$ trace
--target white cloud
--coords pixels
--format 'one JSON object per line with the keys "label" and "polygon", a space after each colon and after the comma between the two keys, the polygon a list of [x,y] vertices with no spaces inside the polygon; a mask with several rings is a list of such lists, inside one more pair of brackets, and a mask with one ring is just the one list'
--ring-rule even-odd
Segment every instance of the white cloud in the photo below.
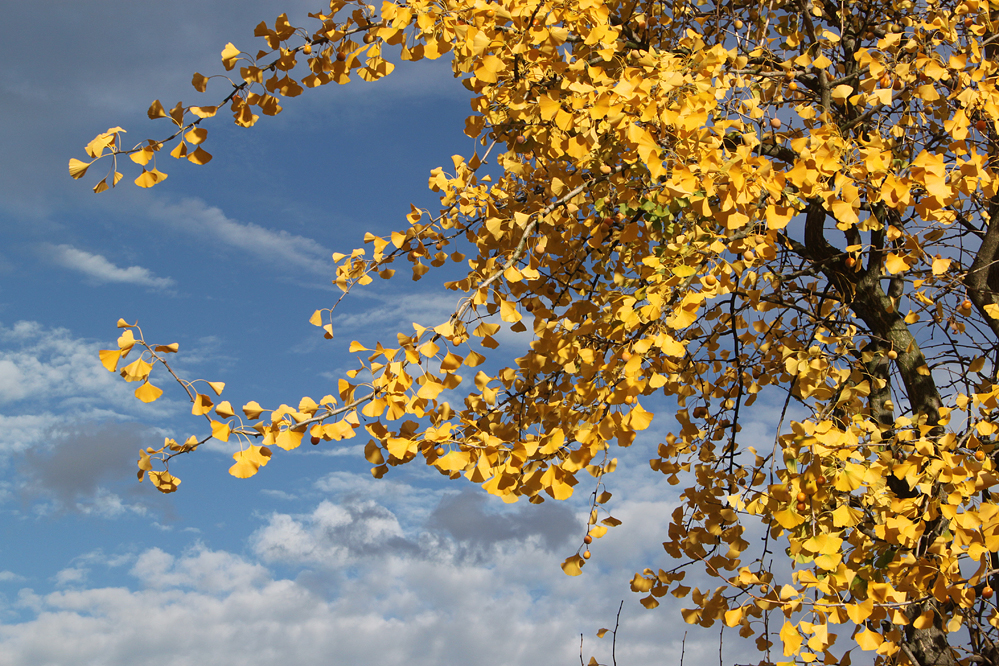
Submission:
{"label": "white cloud", "polygon": [[220,209],[195,198],[187,198],[178,203],[156,202],[150,208],[150,216],[187,232],[207,237],[224,245],[252,256],[253,261],[261,260],[289,271],[297,272],[303,270],[332,278],[334,271],[331,256],[332,252],[314,240],[282,230],[271,230],[253,223],[240,223],[226,216]]}
{"label": "white cloud", "polygon": [[172,588],[191,588],[209,592],[231,592],[246,589],[270,579],[270,574],[263,566],[251,563],[236,555],[223,551],[211,551],[198,543],[179,559],[158,548],[147,550],[139,556],[131,570],[131,574],[140,580],[145,586],[159,589]]}
{"label": "white cloud", "polygon": [[104,368],[98,360],[99,344],[74,337],[67,329],[46,327],[36,322],[20,321],[9,327],[0,326],[0,400],[4,413],[0,417],[0,454],[17,452],[48,441],[78,423],[136,418],[147,422],[171,413],[176,405],[166,398],[148,405],[138,402],[133,395],[134,387]]}
{"label": "white cloud", "polygon": [[[557,567],[563,554],[549,553],[528,542],[506,548],[487,564],[453,562],[446,558],[415,558],[396,555],[370,556],[350,575],[301,572],[295,580],[282,579],[263,567],[234,554],[197,547],[178,557],[154,548],[140,554],[131,572],[146,588],[137,591],[123,587],[79,588],[76,573],[63,576],[74,588],[43,595],[24,589],[19,606],[36,614],[20,623],[0,624],[0,666],[26,666],[41,663],[72,666],[178,665],[302,666],[325,663],[427,666],[450,663],[472,666],[511,666],[530,663],[573,663],[578,657],[580,632],[587,636],[584,653],[609,663],[609,638],[599,641],[593,636],[600,626],[612,626],[619,599],[626,597],[617,654],[620,663],[638,666],[678,662],[685,626],[660,611],[647,613],[627,590],[625,570],[592,568],[580,578],[565,577]],[[685,646],[688,663],[706,663],[717,656],[717,632],[692,629]],[[739,640],[727,633],[725,643],[729,663]]]}
{"label": "white cloud", "polygon": [[24,577],[7,570],[2,570],[4,571],[0,571],[0,582],[19,582],[25,580]]}
{"label": "white cloud", "polygon": [[285,514],[272,514],[267,525],[251,537],[252,549],[265,561],[301,564],[306,563],[328,567],[346,566],[364,557],[392,552],[416,553],[420,548],[406,539],[396,516],[386,508],[370,500],[340,506],[329,501],[322,501],[310,515],[298,518]]}
{"label": "white cloud", "polygon": [[82,567],[70,567],[61,570],[54,576],[54,582],[59,586],[67,586],[85,583],[89,574],[89,569]]}
{"label": "white cloud", "polygon": [[66,244],[57,245],[43,244],[40,250],[56,265],[82,273],[96,283],[119,283],[132,284],[159,289],[165,289],[175,284],[171,278],[156,277],[148,269],[138,266],[131,266],[127,268],[121,268],[110,262],[103,255],[92,254]]}
{"label": "white cloud", "polygon": [[99,516],[105,518],[114,518],[129,513],[135,513],[139,515],[145,515],[147,511],[146,507],[136,504],[128,504],[118,495],[103,487],[97,487],[93,497],[83,501],[76,502],[75,507],[82,514]]}

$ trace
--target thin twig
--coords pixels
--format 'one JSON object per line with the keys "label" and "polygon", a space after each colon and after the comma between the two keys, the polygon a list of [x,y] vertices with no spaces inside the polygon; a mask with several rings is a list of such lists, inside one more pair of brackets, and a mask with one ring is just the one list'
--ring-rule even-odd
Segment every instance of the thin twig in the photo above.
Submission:
{"label": "thin twig", "polygon": [[616,618],[615,627],[613,631],[612,639],[612,662],[613,666],[617,666],[616,659],[616,638],[618,630],[621,612],[623,608],[624,601],[623,599],[620,603]]}
{"label": "thin twig", "polygon": [[724,666],[722,657],[723,649],[723,636],[725,627],[725,623],[721,623],[720,627],[719,640],[719,666]]}

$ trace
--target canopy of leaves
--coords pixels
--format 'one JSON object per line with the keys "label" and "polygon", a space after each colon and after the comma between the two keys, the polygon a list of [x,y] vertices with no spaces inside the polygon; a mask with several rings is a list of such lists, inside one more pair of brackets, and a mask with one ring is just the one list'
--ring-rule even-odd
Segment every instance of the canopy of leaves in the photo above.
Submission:
{"label": "canopy of leaves", "polygon": [[[104,155],[114,163],[98,192],[118,184],[117,157],[126,154],[143,168],[135,183],[148,188],[167,176],[155,166],[168,142],[174,158],[206,163],[204,120],[226,108],[246,128],[309,88],[391,75],[390,48],[409,61],[450,56],[455,76],[474,95],[465,130],[483,149],[430,174],[440,210],[411,210],[406,227],[337,259],[336,283],[345,293],[408,262],[414,280],[449,262],[468,263],[467,277],[445,284],[458,295],[454,316],[436,326],[400,333],[389,345],[353,343],[360,364],[327,397],[276,407],[216,405],[197,383],[178,378],[212,434],[142,453],[138,467],[164,492],[176,490],[179,479],[154,468],[212,438],[241,442],[231,474],[252,477],[281,448],[366,435],[373,475],[418,459],[453,479],[463,476],[506,501],[564,499],[588,476],[594,505],[587,540],[562,568],[580,575],[592,540],[618,521],[601,513],[613,446],[629,446],[653,418],[641,399],[659,393],[676,399],[678,427],[660,445],[650,467],[685,487],[665,541],[663,567],[636,574],[631,586],[651,609],[666,592],[691,600],[683,619],[706,627],[720,621],[798,663],[849,663],[850,647],[875,652],[880,664],[998,663],[999,618],[992,597],[999,569],[999,507],[989,491],[996,482],[999,337],[999,94],[996,87],[999,4],[973,0],[775,0],[768,2],[560,0],[416,0],[379,6],[335,0],[301,29],[284,16],[256,28],[265,48],[254,54],[229,44],[222,53],[225,99],[203,107],[154,103],[148,114],[174,124],[172,136],[125,148],[120,127],[101,134],[85,148],[92,162],[70,161],[74,179]],[[122,321],[118,349],[101,353],[109,371],[138,344],[141,357],[119,371],[143,401],[159,397],[148,376],[177,347],[148,345],[137,328]],[[741,436],[740,418],[764,390],[785,401],[774,442],[752,447]],[[475,369],[497,350],[501,323],[533,335],[529,351],[495,373]],[[717,578],[715,589],[690,589],[681,582],[692,567]],[[319,309],[311,321],[333,338],[331,309]],[[779,577],[769,565],[783,551],[794,573]],[[762,523],[767,538],[752,546],[744,530]],[[193,85],[204,93],[216,78],[195,74]],[[771,645],[763,623],[779,629],[780,646]],[[488,159],[502,170],[497,179],[482,174]],[[441,398],[461,386],[463,405]]]}

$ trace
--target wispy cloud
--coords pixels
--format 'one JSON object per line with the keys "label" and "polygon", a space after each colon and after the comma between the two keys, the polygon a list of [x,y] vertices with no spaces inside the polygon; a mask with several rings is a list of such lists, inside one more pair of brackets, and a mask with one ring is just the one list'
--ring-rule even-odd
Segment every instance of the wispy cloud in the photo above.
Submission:
{"label": "wispy cloud", "polygon": [[134,387],[106,370],[97,359],[99,343],[74,337],[67,329],[46,327],[36,322],[22,321],[7,327],[0,324],[0,435],[0,459],[33,446],[48,446],[74,431],[75,424],[139,419],[146,422],[172,414],[177,405],[167,398],[148,405],[140,403],[133,396]]}
{"label": "wispy cloud", "polygon": [[283,230],[272,230],[253,223],[242,223],[227,217],[218,207],[210,206],[200,199],[190,198],[177,203],[156,203],[150,209],[150,215],[154,218],[186,231],[207,237],[229,247],[252,255],[254,259],[261,260],[294,272],[303,270],[328,277],[333,274],[332,252],[313,239],[289,233]]}
{"label": "wispy cloud", "polygon": [[131,284],[158,289],[169,288],[176,283],[170,278],[157,277],[150,271],[142,266],[119,267],[107,260],[104,256],[87,252],[66,244],[54,245],[45,243],[41,247],[42,253],[55,264],[68,269],[78,271],[97,283],[118,283]]}

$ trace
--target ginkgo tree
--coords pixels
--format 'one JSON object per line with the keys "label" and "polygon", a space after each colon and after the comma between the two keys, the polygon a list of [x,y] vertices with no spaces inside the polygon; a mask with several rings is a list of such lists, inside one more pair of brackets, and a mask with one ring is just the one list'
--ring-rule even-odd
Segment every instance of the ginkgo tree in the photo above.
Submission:
{"label": "ginkgo tree", "polygon": [[[254,476],[280,449],[365,435],[373,475],[417,459],[455,480],[463,476],[506,501],[565,499],[579,486],[593,492],[588,534],[562,569],[580,575],[592,542],[618,522],[605,514],[617,446],[628,447],[654,418],[641,402],[658,393],[676,400],[675,427],[660,444],[650,466],[684,488],[663,545],[666,553],[630,582],[648,609],[667,593],[690,600],[682,616],[690,624],[736,626],[773,661],[848,663],[856,650],[873,651],[879,664],[998,664],[999,505],[992,494],[999,454],[999,171],[999,3],[980,0],[671,0],[410,0],[373,5],[335,0],[315,14],[258,25],[259,48],[229,43],[221,54],[225,72],[192,79],[209,104],[151,105],[148,115],[173,124],[162,136],[130,147],[116,126],[86,145],[89,161],[70,160],[70,174],[79,179],[101,159],[110,166],[96,193],[119,184],[124,155],[142,167],[134,183],[147,188],[166,179],[165,154],[201,165],[208,162],[206,121],[224,112],[245,128],[281,111],[286,99],[330,83],[376,80],[393,73],[392,60],[450,59],[455,77],[471,92],[473,112],[463,128],[482,148],[429,175],[440,210],[413,210],[391,237],[364,236],[365,248],[336,256],[335,283],[345,294],[408,264],[415,280],[450,262],[467,267],[467,276],[443,285],[456,294],[449,320],[350,346],[360,363],[325,396],[276,406],[215,404],[225,385],[179,378],[168,361],[178,347],[147,342],[138,326],[122,320],[117,348],[100,353],[104,366],[137,384],[136,398],[152,402],[163,392],[149,381],[158,364],[180,384],[205,422],[204,436],[142,452],[138,470],[165,493],[178,489],[168,464],[212,438],[233,443],[235,477]],[[783,405],[772,442],[742,434],[746,412],[764,392]],[[531,336],[530,348],[519,358],[504,357],[495,336],[503,325]],[[327,302],[310,319],[332,339],[335,305]],[[683,585],[687,571],[714,578],[711,590]],[[750,544],[747,529],[765,535]]]}

